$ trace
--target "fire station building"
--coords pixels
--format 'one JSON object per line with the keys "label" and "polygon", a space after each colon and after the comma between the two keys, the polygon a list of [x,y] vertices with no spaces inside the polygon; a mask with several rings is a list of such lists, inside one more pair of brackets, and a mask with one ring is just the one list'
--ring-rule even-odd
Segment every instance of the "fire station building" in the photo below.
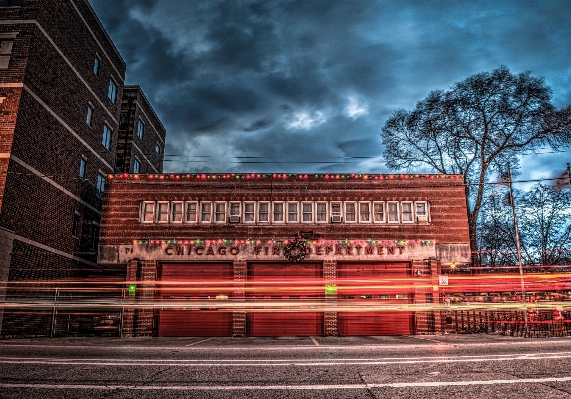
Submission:
{"label": "fire station building", "polygon": [[370,174],[167,174],[108,174],[102,213],[98,263],[104,267],[125,267],[128,292],[124,305],[122,336],[142,335],[165,336],[327,336],[382,335],[432,333],[440,330],[439,317],[433,306],[441,302],[439,279],[451,266],[471,261],[464,184],[461,176],[425,174],[384,175]]}

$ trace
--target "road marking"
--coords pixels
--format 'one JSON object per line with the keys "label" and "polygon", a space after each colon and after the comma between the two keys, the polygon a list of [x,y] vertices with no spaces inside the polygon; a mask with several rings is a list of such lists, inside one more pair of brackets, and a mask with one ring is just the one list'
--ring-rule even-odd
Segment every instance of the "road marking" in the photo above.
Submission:
{"label": "road marking", "polygon": [[201,343],[209,341],[215,338],[213,337],[209,338],[204,340],[198,341],[190,344],[184,345],[188,347],[191,346],[196,345]]}
{"label": "road marking", "polygon": [[372,365],[409,364],[432,363],[461,363],[524,360],[528,361],[550,359],[566,359],[571,358],[571,352],[555,353],[515,354],[475,356],[433,357],[383,358],[355,359],[321,359],[317,361],[313,359],[249,359],[245,360],[225,359],[202,359],[198,360],[190,359],[107,359],[103,360],[95,358],[88,359],[70,358],[61,359],[55,358],[37,358],[0,357],[0,364],[38,364],[61,365],[125,366],[169,366],[174,365],[182,367],[228,367],[235,366],[239,367],[266,366],[297,366]]}
{"label": "road marking", "polygon": [[316,346],[320,346],[320,345],[317,341],[313,336],[310,336],[311,339]]}
{"label": "road marking", "polygon": [[445,342],[436,340],[428,338],[425,338],[417,336],[405,336],[405,337],[414,339],[418,339],[419,340],[433,342],[439,344],[448,344]]}
{"label": "road marking", "polygon": [[115,390],[119,389],[132,390],[145,390],[198,391],[196,390],[211,391],[254,390],[319,390],[360,389],[383,388],[387,387],[396,388],[421,387],[435,387],[458,386],[481,385],[524,384],[532,383],[563,382],[571,381],[571,376],[557,377],[520,379],[488,380],[454,381],[414,382],[391,383],[377,384],[373,383],[361,384],[317,385],[243,385],[201,386],[171,385],[146,385],[142,386],[134,385],[97,385],[75,384],[34,384],[0,383],[0,388],[13,389],[77,389],[100,390]]}

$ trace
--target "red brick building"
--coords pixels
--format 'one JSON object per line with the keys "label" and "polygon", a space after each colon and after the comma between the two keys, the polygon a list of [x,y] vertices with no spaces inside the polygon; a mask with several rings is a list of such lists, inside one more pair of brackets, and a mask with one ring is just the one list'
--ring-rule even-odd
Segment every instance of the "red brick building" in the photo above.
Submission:
{"label": "red brick building", "polygon": [[439,276],[453,265],[470,262],[470,256],[464,184],[459,175],[348,175],[222,174],[144,175],[122,174],[109,176],[103,206],[98,264],[126,268],[126,283],[130,288],[123,319],[123,335],[195,336],[372,335],[430,333],[441,329],[432,311],[423,312],[416,306],[439,301]]}
{"label": "red brick building", "polygon": [[[54,299],[54,284],[63,280],[102,274],[96,260],[102,197],[107,175],[116,171],[132,171],[137,167],[142,171],[161,173],[165,130],[138,87],[124,87],[126,65],[87,0],[21,0],[0,2],[0,302],[14,303],[37,296]],[[24,310],[9,313],[0,306],[0,335],[56,333],[52,311]],[[122,102],[130,103],[132,120],[121,127]],[[40,290],[21,289],[26,281],[55,283]],[[117,155],[135,154],[121,158],[120,168],[116,167]],[[139,120],[144,134],[137,135]]]}

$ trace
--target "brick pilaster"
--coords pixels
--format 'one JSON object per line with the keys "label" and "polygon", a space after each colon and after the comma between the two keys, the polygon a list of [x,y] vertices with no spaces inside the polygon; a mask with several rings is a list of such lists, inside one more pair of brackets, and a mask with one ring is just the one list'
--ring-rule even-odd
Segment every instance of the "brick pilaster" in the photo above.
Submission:
{"label": "brick pilaster", "polygon": [[[326,287],[329,286],[336,288],[331,292],[325,292],[325,301],[327,306],[335,306],[337,301],[336,279],[337,273],[337,261],[324,261],[323,266],[323,275]],[[324,314],[324,336],[338,336],[337,312],[327,311]]]}
{"label": "brick pilaster", "polygon": [[[245,294],[247,271],[247,262],[244,260],[237,260],[233,262],[234,282],[234,286],[235,288],[233,297],[235,302],[245,302]],[[246,336],[246,311],[233,311],[233,337],[242,337]]]}

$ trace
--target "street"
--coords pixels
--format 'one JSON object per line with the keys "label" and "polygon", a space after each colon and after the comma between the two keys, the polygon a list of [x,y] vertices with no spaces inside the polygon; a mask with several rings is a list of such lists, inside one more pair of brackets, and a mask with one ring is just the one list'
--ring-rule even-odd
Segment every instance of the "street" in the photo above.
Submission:
{"label": "street", "polygon": [[528,339],[498,335],[474,334],[466,334],[384,337],[314,337],[252,338],[205,337],[187,338],[42,338],[0,341],[0,398],[268,398],[520,398],[529,397],[554,398],[571,397],[571,337]]}

